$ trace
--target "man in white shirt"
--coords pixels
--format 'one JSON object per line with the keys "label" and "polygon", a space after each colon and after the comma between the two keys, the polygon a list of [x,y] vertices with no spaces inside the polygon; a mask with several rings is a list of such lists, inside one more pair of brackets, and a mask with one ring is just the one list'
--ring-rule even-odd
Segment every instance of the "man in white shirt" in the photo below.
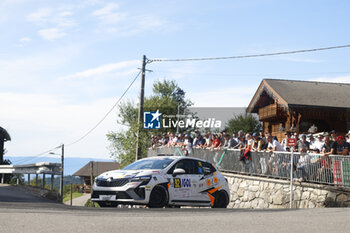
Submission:
{"label": "man in white shirt", "polygon": [[285,151],[284,147],[276,140],[272,138],[274,137],[271,135],[269,135],[267,141],[268,139],[268,147],[267,151],[271,152],[276,151]]}
{"label": "man in white shirt", "polygon": [[[324,146],[323,136],[321,134],[317,136],[317,140],[313,143],[314,150],[317,149],[319,153],[323,151],[322,150]],[[310,146],[311,148],[311,145]]]}
{"label": "man in white shirt", "polygon": [[316,141],[312,134],[311,134],[309,135],[308,136],[309,146],[310,150],[314,150],[315,148],[315,143]]}

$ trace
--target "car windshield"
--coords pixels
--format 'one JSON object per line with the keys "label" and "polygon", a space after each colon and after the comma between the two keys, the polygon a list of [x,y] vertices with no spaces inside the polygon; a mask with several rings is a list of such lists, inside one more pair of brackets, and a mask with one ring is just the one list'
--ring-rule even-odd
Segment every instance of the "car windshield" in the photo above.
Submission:
{"label": "car windshield", "polygon": [[161,158],[163,159],[155,158],[148,158],[150,159],[145,159],[139,160],[123,168],[122,170],[135,170],[154,169],[163,169],[167,167],[170,163],[174,161],[174,159],[172,158]]}

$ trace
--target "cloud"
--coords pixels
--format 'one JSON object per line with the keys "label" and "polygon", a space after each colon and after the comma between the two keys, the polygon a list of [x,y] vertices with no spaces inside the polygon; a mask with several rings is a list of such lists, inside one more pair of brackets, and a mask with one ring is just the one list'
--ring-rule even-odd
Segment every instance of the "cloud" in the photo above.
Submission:
{"label": "cloud", "polygon": [[30,91],[30,92],[42,89],[47,90],[52,84],[52,80],[64,74],[63,72],[63,68],[68,65],[79,56],[81,52],[85,47],[85,43],[80,43],[79,45],[75,44],[64,46],[60,46],[53,49],[48,49],[44,51],[32,53],[28,55],[22,55],[21,57],[13,58],[7,58],[0,59],[0,65],[2,73],[0,77],[0,84],[1,90],[25,90],[26,92]]}
{"label": "cloud", "polygon": [[256,86],[249,85],[247,86],[235,86],[221,89],[217,89],[210,91],[204,91],[192,93],[190,91],[188,94],[189,99],[194,103],[194,107],[247,107],[251,100],[256,90]]}
{"label": "cloud", "polygon": [[102,75],[105,75],[112,72],[122,71],[126,71],[127,73],[125,74],[129,74],[130,72],[134,73],[135,71],[136,66],[140,64],[140,61],[136,60],[130,60],[132,61],[127,61],[109,64],[104,65],[94,68],[89,69],[72,74],[65,77],[64,80],[81,79],[89,78],[94,77],[98,77]]}
{"label": "cloud", "polygon": [[37,11],[32,13],[27,16],[27,20],[30,22],[34,22],[35,23],[40,24],[48,22],[50,16],[51,17],[53,13],[53,9],[49,8],[39,8]]}
{"label": "cloud", "polygon": [[321,77],[309,80],[312,81],[316,81],[327,82],[344,83],[350,83],[350,75],[345,76],[331,77]]}
{"label": "cloud", "polygon": [[58,28],[49,28],[45,29],[42,29],[38,31],[38,34],[43,37],[43,38],[48,40],[52,40],[64,37],[68,35],[60,29]]}
{"label": "cloud", "polygon": [[18,42],[20,42],[16,44],[16,46],[21,47],[25,46],[26,45],[30,42],[32,41],[32,39],[28,37],[23,37],[19,39]]}
{"label": "cloud", "polygon": [[27,37],[22,37],[24,38],[20,38],[19,41],[22,43],[26,43],[31,41],[31,38]]}
{"label": "cloud", "polygon": [[281,56],[283,57],[279,57],[278,60],[282,60],[294,62],[307,63],[323,63],[324,61],[325,60],[313,59],[293,57],[284,56],[286,57]]}
{"label": "cloud", "polygon": [[146,31],[152,31],[159,30],[163,29],[170,30],[177,27],[171,27],[168,22],[159,16],[146,13],[142,14],[131,12],[125,12],[120,9],[120,6],[114,3],[109,3],[102,8],[93,11],[92,15],[98,19],[97,29],[95,31],[99,33],[103,32],[120,36],[127,36],[134,35],[141,32]]}
{"label": "cloud", "polygon": [[104,7],[93,12],[92,15],[97,17],[103,25],[104,24],[114,24],[120,22],[125,19],[126,19],[127,15],[126,13],[120,12],[116,12],[116,11],[119,7],[120,6],[114,3],[109,3]]}
{"label": "cloud", "polygon": [[47,40],[52,40],[62,38],[68,35],[68,29],[75,27],[77,24],[75,20],[71,17],[74,15],[73,11],[62,8],[57,9],[49,8],[39,8],[38,10],[28,15],[27,18],[28,21],[33,23],[39,27],[38,34],[42,37]]}
{"label": "cloud", "polygon": [[[44,94],[23,94],[10,92],[0,93],[0,107],[3,111],[0,117],[1,126],[7,129],[13,140],[5,144],[9,156],[28,156],[38,154],[62,143],[68,144],[78,139],[94,126],[101,119],[114,103],[116,99],[110,98],[103,98],[82,104],[72,104],[69,99],[62,96],[56,96]],[[115,124],[117,113],[117,109],[115,109],[98,128],[80,143],[74,146],[66,148],[66,157],[84,157],[109,158],[109,151],[107,150],[108,142],[105,135],[112,130],[116,130],[119,126]]]}
{"label": "cloud", "polygon": [[94,11],[93,14],[95,16],[104,16],[108,15],[113,14],[113,11],[119,8],[119,5],[114,3],[108,3],[106,6],[100,9]]}

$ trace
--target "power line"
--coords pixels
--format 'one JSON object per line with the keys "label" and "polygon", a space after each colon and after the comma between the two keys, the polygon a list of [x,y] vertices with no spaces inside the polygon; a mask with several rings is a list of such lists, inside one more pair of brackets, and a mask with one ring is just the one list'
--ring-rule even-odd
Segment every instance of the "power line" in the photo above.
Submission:
{"label": "power line", "polygon": [[141,73],[143,71],[138,72],[138,73],[130,84],[121,96],[112,107],[104,116],[100,121],[85,134],[81,137],[75,141],[66,145],[66,147],[71,146],[79,142],[85,138],[86,137],[100,125],[107,117],[119,103],[121,100],[125,95],[137,79]]}
{"label": "power line", "polygon": [[51,149],[38,154],[33,156],[33,157],[28,158],[24,158],[13,162],[14,163],[22,163],[27,162],[32,160],[37,159],[41,157],[47,156],[47,152],[48,153],[52,151],[61,147],[61,145],[59,146],[57,146]]}
{"label": "power line", "polygon": [[265,73],[267,74],[262,73],[258,73],[252,74],[254,73],[249,74],[229,73],[231,74],[215,73],[211,73],[191,72],[183,72],[159,70],[157,70],[156,73],[171,74],[193,75],[195,76],[197,75],[204,76],[202,75],[218,76],[230,76],[228,77],[237,76],[270,76],[283,75],[288,76],[293,75],[291,76],[304,75],[318,75],[337,74],[350,74],[350,71],[346,71],[332,72],[333,71],[327,72],[322,72],[302,73]]}
{"label": "power line", "polygon": [[337,49],[350,47],[350,44],[346,45],[342,45],[329,47],[317,48],[300,50],[288,51],[272,53],[259,54],[245,55],[234,56],[220,57],[214,57],[194,58],[188,58],[170,59],[164,58],[166,59],[148,59],[147,63],[158,62],[176,62],[197,61],[201,61],[218,60],[233,59],[250,58],[259,57],[272,56],[283,55],[292,54],[303,53],[320,51],[327,50]]}
{"label": "power line", "polygon": [[[70,146],[79,142],[89,135],[92,131],[96,129],[106,118],[113,110],[119,103],[120,101],[125,95],[130,88],[140,75],[141,71],[135,76],[135,77],[127,88],[121,96],[117,101],[112,107],[104,116],[98,123],[79,139],[65,146]],[[12,162],[15,163],[22,163],[30,161],[35,160],[42,157],[47,156],[48,153],[56,149],[61,148],[62,145],[55,147],[43,152],[33,156],[34,157],[20,159],[16,161]],[[125,124],[120,124],[123,125]]]}

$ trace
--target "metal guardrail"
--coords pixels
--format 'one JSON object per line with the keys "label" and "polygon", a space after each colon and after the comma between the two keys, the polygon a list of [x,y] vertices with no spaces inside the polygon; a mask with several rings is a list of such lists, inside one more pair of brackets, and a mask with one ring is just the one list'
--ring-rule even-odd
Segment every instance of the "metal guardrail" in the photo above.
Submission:
{"label": "metal guardrail", "polygon": [[[218,168],[223,171],[258,176],[262,176],[290,180],[291,158],[291,152],[276,152],[272,153],[266,152],[250,152],[250,158],[243,158],[243,154],[239,149],[213,150],[198,148],[194,148],[186,155],[193,157],[204,159],[214,164]],[[318,183],[350,188],[350,156],[346,156],[334,155],[324,156],[320,154],[303,154],[294,152],[293,155],[293,179],[306,182]],[[168,155],[170,154],[180,156],[184,156],[185,152],[178,147],[169,147],[164,146],[148,150],[148,156],[156,156],[160,154]]]}

